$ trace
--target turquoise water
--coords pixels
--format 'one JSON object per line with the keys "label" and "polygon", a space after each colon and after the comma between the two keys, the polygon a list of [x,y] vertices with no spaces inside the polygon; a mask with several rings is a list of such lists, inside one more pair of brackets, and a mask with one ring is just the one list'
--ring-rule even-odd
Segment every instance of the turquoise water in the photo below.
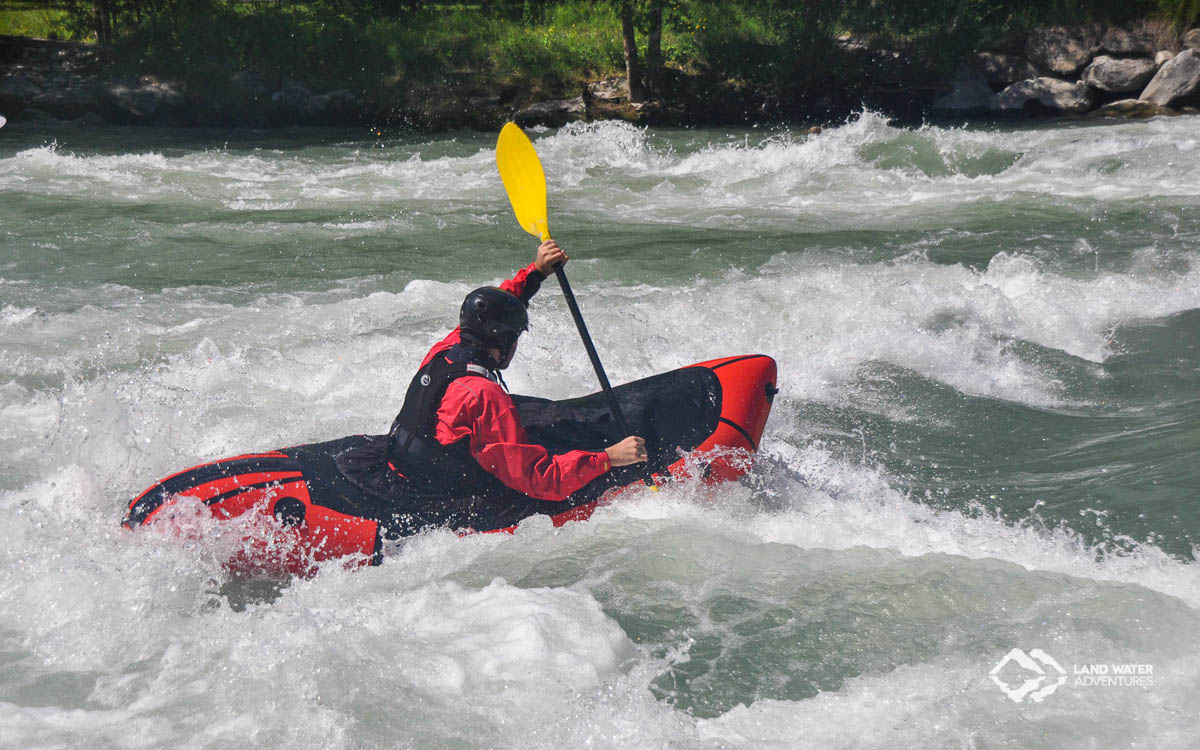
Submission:
{"label": "turquoise water", "polygon": [[[516,227],[494,168],[489,134],[379,138],[315,131],[268,134],[0,129],[0,456],[0,746],[565,747],[1193,747],[1200,685],[1200,508],[1200,143],[1193,118],[994,129],[894,128],[870,114],[812,137],[781,130],[643,130],[615,122],[532,133],[548,174],[552,232],[571,255],[571,279],[610,375],[616,383],[720,355],[763,352],[778,359],[780,389],[755,471],[741,484],[681,487],[626,497],[589,521],[555,530],[537,520],[504,538],[428,534],[390,550],[383,567],[350,573],[330,564],[315,579],[276,585],[228,580],[217,549],[118,530],[127,501],[162,475],[221,456],[387,428],[420,356],[447,329],[466,290],[504,278],[533,257],[533,243]],[[552,281],[532,304],[533,327],[506,379],[516,392],[562,397],[593,391],[591,370]],[[1009,699],[988,674],[1012,648],[1049,653],[1070,678],[1043,701]],[[1077,685],[1076,668],[1094,664],[1151,666],[1152,685]],[[1016,665],[999,673],[1006,686],[1021,683]]]}

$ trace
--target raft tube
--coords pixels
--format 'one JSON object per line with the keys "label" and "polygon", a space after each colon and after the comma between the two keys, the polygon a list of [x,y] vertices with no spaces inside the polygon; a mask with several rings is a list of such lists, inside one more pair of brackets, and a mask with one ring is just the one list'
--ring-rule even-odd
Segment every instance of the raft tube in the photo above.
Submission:
{"label": "raft tube", "polygon": [[[310,575],[322,561],[343,557],[348,565],[381,563],[383,543],[431,527],[448,527],[464,533],[512,531],[524,517],[547,514],[556,526],[590,517],[594,510],[627,487],[645,481],[648,468],[657,481],[697,479],[711,484],[738,479],[750,468],[776,392],[776,363],[766,355],[743,355],[707,361],[617,387],[615,393],[632,430],[647,440],[649,464],[615,468],[561,502],[537,501],[500,485],[483,497],[464,497],[450,483],[435,496],[397,485],[394,476],[370,477],[356,470],[355,465],[380,465],[387,435],[356,435],[332,441],[232,457],[196,466],[158,481],[130,503],[123,525],[129,529],[152,526],[183,537],[201,537],[215,528],[210,519],[220,519],[237,540],[229,549],[227,566],[238,573]],[[559,401],[513,396],[530,439],[557,453],[573,449],[600,450],[625,436],[618,434],[601,392],[580,398]]]}

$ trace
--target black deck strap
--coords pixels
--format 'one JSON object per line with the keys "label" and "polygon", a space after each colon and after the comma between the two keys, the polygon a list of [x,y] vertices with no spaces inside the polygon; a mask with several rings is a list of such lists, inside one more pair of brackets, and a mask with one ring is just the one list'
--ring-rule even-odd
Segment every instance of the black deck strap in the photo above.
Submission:
{"label": "black deck strap", "polygon": [[[301,466],[290,456],[262,455],[219,460],[201,465],[164,479],[146,491],[132,502],[122,525],[131,529],[140,525],[172,496],[206,483],[252,473],[302,473]],[[240,487],[234,494],[248,488]]]}
{"label": "black deck strap", "polygon": [[257,483],[243,485],[236,488],[203,500],[203,504],[207,506],[216,505],[243,493],[252,490],[265,489],[285,484],[299,482],[304,483],[305,481],[303,474],[299,474],[290,478],[279,478]]}
{"label": "black deck strap", "polygon": [[757,447],[756,443],[745,428],[733,421],[722,416],[719,421],[732,427],[736,430],[748,441],[751,446],[753,451],[757,452]]}
{"label": "black deck strap", "polygon": [[752,359],[767,357],[767,355],[757,354],[753,355],[745,355],[719,363],[708,368],[715,371],[715,370],[725,366]]}

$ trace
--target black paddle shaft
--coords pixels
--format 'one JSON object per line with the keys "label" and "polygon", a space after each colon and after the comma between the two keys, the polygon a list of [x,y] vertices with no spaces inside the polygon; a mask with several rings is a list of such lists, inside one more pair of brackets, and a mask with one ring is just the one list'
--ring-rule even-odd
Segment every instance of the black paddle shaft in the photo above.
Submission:
{"label": "black paddle shaft", "polygon": [[609,381],[606,375],[564,271],[561,265],[555,265],[555,273],[571,313],[608,403],[610,410],[621,433],[625,438],[632,434],[616,399]]}

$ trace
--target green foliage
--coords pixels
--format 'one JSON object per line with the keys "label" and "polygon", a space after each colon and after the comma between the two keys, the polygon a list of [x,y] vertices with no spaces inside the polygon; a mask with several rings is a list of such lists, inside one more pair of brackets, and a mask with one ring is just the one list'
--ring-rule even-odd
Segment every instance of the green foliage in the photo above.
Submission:
{"label": "green foliage", "polygon": [[68,39],[76,37],[69,23],[70,19],[67,9],[55,3],[36,2],[32,0],[8,0],[0,4],[0,35],[22,36],[49,39]]}
{"label": "green foliage", "polygon": [[394,79],[431,80],[454,74],[471,74],[501,83],[522,79],[548,92],[576,89],[588,77],[616,73],[622,62],[618,20],[611,7],[601,4],[577,3],[530,10],[527,15],[539,17],[539,22],[513,21],[503,12],[483,14],[474,9],[458,7],[425,12],[413,18],[382,19],[369,22],[361,32],[372,48],[380,48],[382,59]]}
{"label": "green foliage", "polygon": [[[290,77],[314,87],[353,88],[376,100],[417,92],[468,86],[483,93],[517,85],[539,95],[576,94],[584,80],[624,73],[618,4],[633,1],[640,40],[644,45],[651,25],[650,0],[480,0],[470,3],[429,0],[121,0],[53,0],[54,6],[30,0],[0,0],[0,33],[37,33],[111,38],[118,59],[132,71],[151,72],[182,79],[202,93],[227,87],[232,72],[255,70],[277,86]],[[835,88],[839,81],[876,79],[884,66],[870,55],[870,49],[904,49],[927,75],[952,68],[970,51],[1038,25],[1125,21],[1157,14],[1184,29],[1200,21],[1200,0],[663,0],[662,52],[666,66],[711,80],[771,87],[788,95],[811,88]]]}
{"label": "green foliage", "polygon": [[1200,0],[1159,0],[1158,5],[1161,16],[1173,26],[1178,29],[1189,29],[1200,24]]}
{"label": "green foliage", "polygon": [[365,69],[361,59],[369,59],[373,51],[350,20],[324,6],[259,6],[210,0],[160,0],[159,11],[117,38],[115,45],[120,59],[133,68],[181,78],[203,87],[224,85],[231,73],[241,69],[252,69],[279,80],[289,77],[304,78],[317,82],[350,85],[359,82]]}

